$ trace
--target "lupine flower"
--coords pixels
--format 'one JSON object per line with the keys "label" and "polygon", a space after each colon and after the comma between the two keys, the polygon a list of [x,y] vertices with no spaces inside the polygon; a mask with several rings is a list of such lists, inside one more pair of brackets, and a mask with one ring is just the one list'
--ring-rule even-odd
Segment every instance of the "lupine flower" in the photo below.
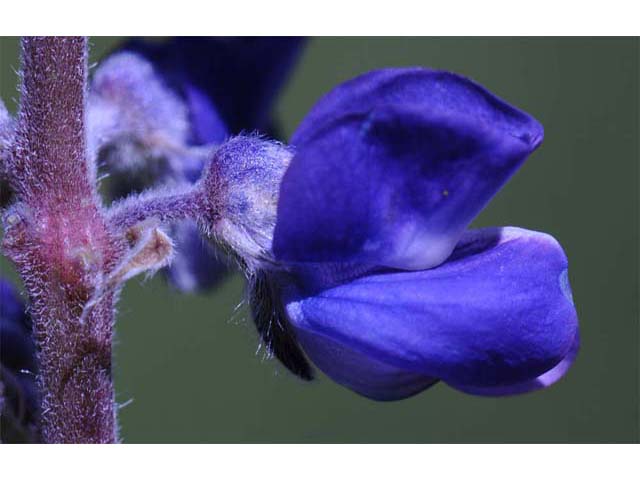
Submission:
{"label": "lupine flower", "polygon": [[269,129],[272,122],[271,111],[276,97],[301,53],[305,40],[298,37],[240,37],[234,38],[208,37],[176,37],[165,43],[133,41],[124,46],[123,50],[136,52],[151,61],[168,85],[175,89],[188,104],[197,138],[204,144],[219,140],[219,123],[213,120],[219,118],[230,133],[256,129],[263,131]]}
{"label": "lupine flower", "polygon": [[0,277],[0,438],[3,442],[34,441],[37,435],[35,424],[38,406],[38,398],[35,383],[36,362],[35,355],[35,349],[31,335],[31,322],[23,304],[12,285],[6,280]]}
{"label": "lupine flower", "polygon": [[473,82],[454,74],[417,68],[376,70],[338,86],[318,102],[295,132],[288,147],[253,136],[240,136],[218,148],[196,188],[200,199],[199,221],[207,233],[223,241],[241,258],[251,282],[251,303],[258,329],[273,353],[290,369],[304,378],[312,377],[305,355],[333,380],[365,396],[382,400],[400,399],[421,391],[440,380],[461,391],[482,395],[504,395],[530,391],[550,385],[565,374],[580,347],[577,319],[569,285],[566,256],[557,241],[547,234],[511,227],[468,230],[469,224],[543,140],[543,127],[529,115],[511,106]]}
{"label": "lupine flower", "polygon": [[[271,128],[269,114],[275,98],[302,46],[300,38],[176,38],[162,43],[132,41],[104,61],[95,72],[90,93],[88,114],[90,150],[99,153],[99,159],[109,173],[109,195],[115,199],[156,186],[175,187],[197,181],[210,152],[233,133]],[[166,271],[172,285],[182,291],[197,291],[215,285],[227,272],[225,257],[218,248],[203,241],[193,221],[184,219],[172,226],[171,233],[177,247],[175,259]]]}
{"label": "lupine flower", "polygon": [[[468,230],[473,219],[543,140],[539,123],[467,79],[448,73],[417,68],[377,70],[339,86],[318,102],[286,145],[253,132],[215,139],[214,132],[236,133],[242,121],[267,126],[265,104],[242,102],[273,90],[253,81],[246,57],[217,53],[218,60],[190,66],[191,39],[171,54],[123,52],[107,60],[95,76],[92,96],[87,100],[87,39],[74,37],[22,39],[21,105],[15,121],[0,108],[0,175],[13,191],[3,215],[3,253],[15,264],[29,298],[29,317],[11,287],[1,283],[2,377],[0,388],[3,428],[6,419],[47,442],[116,442],[118,434],[112,375],[112,330],[118,294],[128,278],[167,267],[175,257],[173,235],[181,248],[190,246],[196,227],[235,256],[249,280],[249,303],[258,331],[270,352],[299,377],[312,379],[312,363],[342,385],[373,399],[392,400],[413,395],[440,381],[470,394],[501,395],[531,391],[550,385],[567,372],[579,349],[578,323],[569,284],[566,255],[551,236],[514,227]],[[158,186],[104,206],[97,193],[95,150],[112,171],[111,186],[127,191]],[[189,289],[201,285],[195,269],[206,279],[218,267],[177,259],[173,270],[188,273],[174,280]],[[237,104],[219,96],[235,90],[220,65],[242,71]],[[29,401],[37,350],[39,401]],[[191,220],[188,231],[177,225],[169,235],[162,228]],[[254,65],[274,65],[264,51]],[[214,73],[225,88],[215,89]],[[32,428],[37,409],[38,431]]]}

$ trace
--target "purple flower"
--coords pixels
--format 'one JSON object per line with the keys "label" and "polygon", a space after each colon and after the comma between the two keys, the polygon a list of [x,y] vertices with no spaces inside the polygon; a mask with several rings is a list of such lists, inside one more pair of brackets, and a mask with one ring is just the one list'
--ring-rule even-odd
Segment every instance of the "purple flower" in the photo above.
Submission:
{"label": "purple flower", "polygon": [[[112,376],[112,339],[116,302],[125,281],[141,273],[151,274],[175,261],[170,278],[184,290],[195,289],[220,273],[219,264],[203,262],[197,229],[233,255],[249,280],[249,302],[257,328],[270,353],[301,378],[312,379],[311,362],[342,385],[373,399],[392,400],[415,394],[440,380],[462,391],[483,396],[522,393],[550,385],[566,373],[579,349],[578,324],[568,279],[567,260],[559,244],[549,235],[513,227],[468,230],[469,223],[542,141],[542,128],[535,120],[460,76],[417,68],[378,70],[341,85],[318,102],[286,146],[255,133],[236,132],[243,121],[268,129],[264,96],[273,91],[283,64],[274,60],[287,52],[278,41],[255,58],[213,41],[217,61],[203,59],[194,39],[170,42],[169,54],[122,52],[110,58],[96,73],[91,97],[87,96],[87,38],[26,37],[21,41],[21,100],[16,120],[0,107],[0,177],[13,191],[3,215],[2,252],[15,264],[29,299],[28,315],[12,287],[0,281],[0,401],[3,441],[8,431],[48,442],[117,442],[118,433]],[[110,168],[112,193],[146,189],[104,207],[98,195],[96,154]],[[235,85],[226,74],[235,69],[243,75]],[[173,239],[189,252],[176,258]],[[37,373],[38,400],[34,392],[32,374]],[[257,64],[267,80],[258,82]]]}
{"label": "purple flower", "polygon": [[270,127],[270,113],[276,97],[300,55],[305,42],[305,38],[295,37],[176,37],[164,43],[143,42],[135,40],[124,46],[124,50],[137,53],[150,61],[166,81],[188,104],[199,142],[203,144],[221,140],[216,119],[220,119],[231,134],[254,129],[264,130]]}
{"label": "purple flower", "polygon": [[304,354],[336,382],[373,399],[392,400],[415,394],[441,380],[459,390],[479,395],[501,395],[526,392],[551,385],[567,371],[577,353],[579,342],[577,318],[568,281],[567,260],[561,246],[549,235],[512,227],[467,230],[471,221],[543,140],[541,124],[469,80],[451,73],[412,68],[374,71],[340,85],[320,100],[293,134],[290,148],[254,137],[239,137],[219,148],[198,187],[206,207],[199,221],[208,231],[228,244],[243,259],[252,282],[251,301],[258,329],[273,354],[304,379],[312,375]]}
{"label": "purple flower", "polygon": [[[163,43],[132,41],[104,61],[95,72],[90,92],[88,115],[90,150],[99,153],[99,161],[109,173],[109,190],[112,198],[118,198],[156,186],[176,187],[196,182],[212,150],[232,133],[270,127],[269,115],[274,99],[299,53],[303,42],[298,38],[176,38]],[[172,285],[182,291],[203,290],[216,284],[227,272],[225,256],[218,248],[203,241],[194,223],[188,219],[174,223],[171,233],[177,244],[177,254],[167,273]]]}
{"label": "purple flower", "polygon": [[0,439],[4,442],[35,441],[36,437],[36,429],[35,424],[38,407],[38,397],[35,382],[36,365],[35,350],[31,332],[32,328],[31,320],[25,311],[24,305],[11,284],[4,279],[0,277],[0,416],[1,420]]}

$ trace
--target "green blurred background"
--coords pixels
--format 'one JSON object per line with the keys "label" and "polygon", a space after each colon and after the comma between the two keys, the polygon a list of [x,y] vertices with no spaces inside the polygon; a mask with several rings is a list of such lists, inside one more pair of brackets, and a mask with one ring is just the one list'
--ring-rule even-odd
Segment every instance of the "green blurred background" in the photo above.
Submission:
{"label": "green blurred background", "polygon": [[[130,281],[119,305],[115,354],[115,376],[118,402],[133,401],[120,410],[121,433],[125,442],[637,442],[639,437],[638,224],[638,98],[639,46],[638,39],[458,38],[318,38],[311,41],[278,102],[275,112],[288,137],[318,97],[340,82],[371,69],[388,66],[419,65],[450,70],[471,77],[511,103],[533,114],[545,126],[546,142],[473,223],[477,226],[514,225],[550,232],[562,243],[570,260],[570,276],[581,325],[583,346],[577,361],[565,379],[546,391],[510,398],[485,398],[468,396],[441,385],[408,400],[380,404],[360,397],[322,377],[309,384],[300,383],[274,361],[265,361],[255,353],[259,341],[245,309],[233,313],[243,294],[243,280],[236,275],[210,295],[188,297],[171,292],[160,277],[145,283]],[[17,38],[0,38],[0,94],[10,110],[16,107]],[[92,38],[95,61],[118,42],[117,38]],[[0,260],[3,274],[15,275],[8,262]]]}

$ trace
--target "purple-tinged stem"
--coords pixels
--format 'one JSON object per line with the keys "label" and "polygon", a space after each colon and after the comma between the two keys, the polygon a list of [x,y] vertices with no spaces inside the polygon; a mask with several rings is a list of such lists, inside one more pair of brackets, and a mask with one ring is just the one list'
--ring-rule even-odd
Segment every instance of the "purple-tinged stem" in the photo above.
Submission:
{"label": "purple-tinged stem", "polygon": [[93,304],[89,314],[82,316],[88,302],[122,255],[122,245],[109,231],[96,194],[95,173],[87,158],[84,120],[87,77],[87,40],[79,37],[41,37],[22,39],[22,93],[15,138],[9,161],[11,185],[18,201],[5,215],[4,251],[15,263],[29,295],[35,338],[38,349],[39,375],[38,380],[41,396],[41,426],[43,441],[50,443],[109,443],[117,441],[114,396],[111,375],[111,352],[114,292],[106,294]]}
{"label": "purple-tinged stem", "polygon": [[161,192],[151,192],[137,196],[126,198],[116,204],[110,209],[108,217],[110,225],[117,231],[125,231],[136,224],[152,218],[164,223],[189,218],[196,218],[200,209],[198,189],[191,185],[180,190]]}
{"label": "purple-tinged stem", "polygon": [[13,186],[15,190],[31,203],[35,202],[52,201],[56,203],[67,202],[67,206],[76,206],[94,194],[93,174],[87,162],[84,118],[85,110],[87,75],[87,41],[81,37],[29,37],[22,40],[22,77],[20,110],[18,118],[16,153],[12,167]]}

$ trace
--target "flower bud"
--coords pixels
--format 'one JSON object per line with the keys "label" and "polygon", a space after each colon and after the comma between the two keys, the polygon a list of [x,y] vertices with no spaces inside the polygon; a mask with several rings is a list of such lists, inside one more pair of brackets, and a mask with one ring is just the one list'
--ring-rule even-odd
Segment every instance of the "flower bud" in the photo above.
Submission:
{"label": "flower bud", "polygon": [[133,137],[148,148],[162,150],[168,147],[186,143],[190,131],[187,108],[183,102],[171,89],[167,87],[149,62],[140,56],[130,53],[120,53],[110,57],[101,64],[94,75],[91,87],[88,112],[89,136],[98,147],[120,137]]}
{"label": "flower bud", "polygon": [[[162,185],[171,187],[193,183],[199,178],[206,160],[210,157],[210,147],[200,145],[200,130],[205,129],[215,137],[226,138],[228,132],[213,108],[208,108],[205,100],[199,98],[198,93],[185,86],[179,88],[156,64],[133,52],[120,52],[111,56],[100,65],[93,79],[89,100],[88,118],[90,149],[98,154],[99,161],[108,173],[106,192],[111,199],[124,198],[134,192],[139,192]],[[210,288],[223,276],[226,269],[211,250],[203,247],[194,223],[185,222],[171,226],[171,237],[175,239],[177,248],[173,263],[165,270],[172,285],[181,291],[190,292]]]}

